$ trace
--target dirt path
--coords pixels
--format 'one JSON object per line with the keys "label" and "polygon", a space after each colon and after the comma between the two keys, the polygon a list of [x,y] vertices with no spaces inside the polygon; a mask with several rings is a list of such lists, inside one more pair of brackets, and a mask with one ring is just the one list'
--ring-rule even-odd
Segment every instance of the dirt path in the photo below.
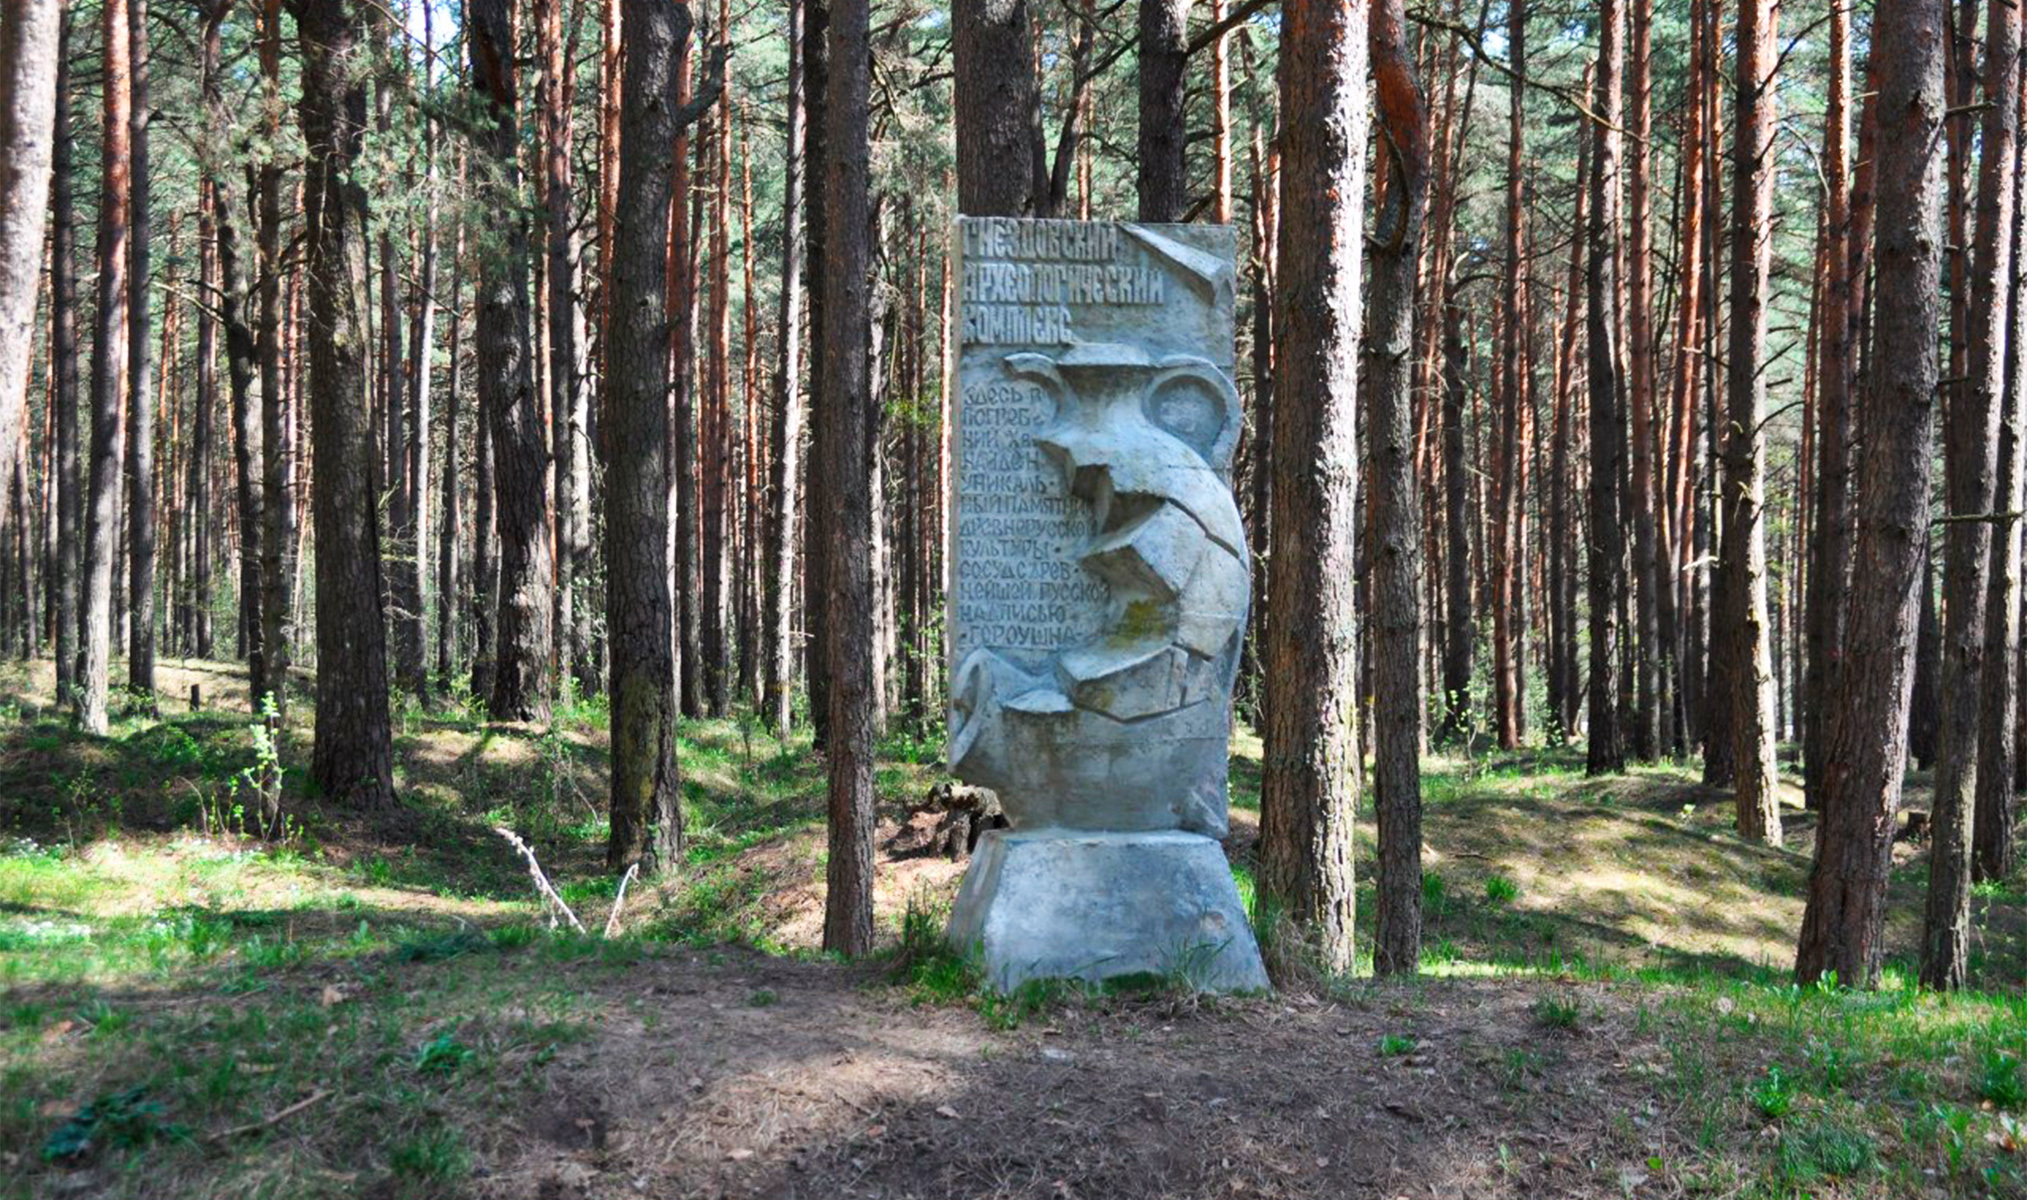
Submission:
{"label": "dirt path", "polygon": [[[732,955],[717,967],[698,954],[654,958],[601,997],[605,1018],[597,1037],[569,1048],[545,1071],[543,1097],[480,1151],[479,1195],[505,1200],[559,1200],[566,1197],[1226,1197],[1615,1195],[1642,1180],[1642,1163],[1671,1151],[1627,1060],[1644,1049],[1608,988],[1563,988],[1586,1012],[1579,1032],[1544,1029],[1531,1006],[1548,984],[1445,982],[1360,990],[1338,1003],[1296,997],[1193,1006],[1172,999],[1120,1000],[1064,1008],[1000,1033],[968,1009],[911,1006],[902,992],[835,965]],[[1382,1052],[1385,1036],[1415,1039],[1412,1051]]]}

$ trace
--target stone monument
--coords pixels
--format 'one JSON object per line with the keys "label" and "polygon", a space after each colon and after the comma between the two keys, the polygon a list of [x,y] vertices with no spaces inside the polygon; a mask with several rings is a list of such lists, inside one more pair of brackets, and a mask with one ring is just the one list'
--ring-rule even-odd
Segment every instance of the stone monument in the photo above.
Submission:
{"label": "stone monument", "polygon": [[996,790],[1012,828],[987,833],[970,864],[948,928],[953,943],[982,955],[989,981],[1004,989],[1031,978],[1174,974],[1213,990],[1265,989],[1268,980],[1218,838],[1227,833],[1227,762],[1232,690],[1248,606],[1251,569],[1230,475],[1242,416],[1233,374],[1234,236],[1230,227],[963,217],[956,228],[962,311],[958,395],[954,410],[954,522],[950,608],[950,769],[962,780]]}

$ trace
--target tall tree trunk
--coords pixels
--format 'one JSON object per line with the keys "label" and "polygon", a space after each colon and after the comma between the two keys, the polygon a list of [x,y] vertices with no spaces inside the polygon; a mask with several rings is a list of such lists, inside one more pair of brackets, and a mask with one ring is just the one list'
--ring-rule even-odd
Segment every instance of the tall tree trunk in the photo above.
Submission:
{"label": "tall tree trunk", "polygon": [[438,591],[436,672],[443,688],[452,688],[457,659],[458,626],[457,615],[462,589],[462,563],[460,559],[460,540],[462,533],[460,451],[463,438],[463,410],[461,365],[463,320],[461,298],[464,275],[464,228],[460,221],[452,246],[451,268],[452,288],[449,313],[443,472],[440,487],[442,493],[437,568]]}
{"label": "tall tree trunk", "polygon": [[1261,883],[1296,921],[1313,929],[1322,964],[1333,973],[1349,970],[1353,955],[1353,854],[1356,801],[1360,791],[1354,562],[1357,513],[1356,393],[1367,128],[1367,4],[1358,0],[1344,5],[1297,5],[1283,11],[1281,244],[1278,268],[1277,365],[1268,634],[1263,656],[1267,679],[1266,767],[1262,782]]}
{"label": "tall tree trunk", "polygon": [[1525,89],[1527,7],[1523,0],[1516,0],[1508,7],[1508,50],[1513,81],[1509,85],[1509,117],[1500,336],[1499,405],[1500,442],[1494,469],[1496,482],[1491,557],[1493,624],[1493,707],[1498,744],[1507,750],[1519,746],[1521,738],[1521,643],[1523,639],[1519,556],[1522,551],[1519,522],[1523,502],[1521,465],[1523,409],[1527,397],[1521,348],[1526,320],[1523,310],[1522,274],[1523,268]]}
{"label": "tall tree trunk", "polygon": [[827,890],[823,945],[827,951],[856,956],[871,950],[873,939],[874,728],[877,681],[872,653],[874,588],[872,464],[876,431],[869,360],[874,227],[870,191],[869,107],[871,55],[868,0],[833,0],[829,23],[830,59],[825,97],[826,159],[823,178],[826,221],[823,389],[828,414],[819,466],[824,474],[824,525],[829,679],[827,747],[829,769]]}
{"label": "tall tree trunk", "polygon": [[1631,39],[1628,63],[1628,192],[1626,312],[1628,394],[1631,411],[1631,504],[1634,541],[1632,577],[1635,623],[1630,639],[1636,665],[1630,750],[1641,761],[1653,761],[1661,751],[1662,714],[1666,701],[1665,649],[1660,616],[1661,573],[1655,460],[1659,423],[1656,418],[1653,312],[1651,189],[1651,0],[1631,0]]}
{"label": "tall tree trunk", "polygon": [[491,423],[499,533],[498,622],[489,710],[497,720],[545,721],[551,700],[553,550],[547,511],[545,437],[532,372],[529,309],[529,233],[517,197],[516,86],[508,0],[472,0],[468,13],[473,80],[487,108],[481,142],[495,174],[496,202],[483,205],[490,237],[478,271],[477,381],[482,407]]}
{"label": "tall tree trunk", "polygon": [[768,656],[766,713],[778,739],[785,743],[790,733],[794,668],[794,614],[799,476],[802,456],[801,329],[803,298],[803,227],[804,177],[802,162],[806,115],[802,48],[804,0],[788,0],[788,73],[782,221],[781,285],[777,329],[778,366],[774,386],[774,419],[772,425],[770,505],[767,532],[766,637]]}
{"label": "tall tree trunk", "polygon": [[[1033,30],[1027,0],[1004,0],[998,3],[958,4],[952,7],[955,112],[959,211],[968,215],[1042,216],[1047,205],[1048,181],[1045,172]],[[811,96],[817,96],[819,65],[812,56],[805,64]],[[819,261],[813,222],[810,262]],[[1145,0],[1148,7],[1177,0]]]}
{"label": "tall tree trunk", "polygon": [[1826,744],[1823,818],[1816,845],[1797,959],[1797,978],[1809,984],[1831,972],[1846,986],[1869,986],[1877,977],[1896,812],[1902,788],[1921,566],[1931,472],[1942,254],[1943,0],[1881,0],[1874,24],[1873,45],[1893,48],[1878,55],[1878,270],[1893,285],[1878,290],[1875,344],[1863,415],[1857,534],[1846,658],[1840,676]]}
{"label": "tall tree trunk", "polygon": [[[51,286],[49,383],[54,411],[57,532],[55,627],[55,699],[58,705],[71,705],[79,666],[80,575],[84,526],[83,481],[81,471],[78,359],[76,230],[71,83],[69,56],[74,41],[71,6],[60,6],[62,13],[55,75],[51,195]],[[26,30],[26,26],[10,22],[10,28]]]}
{"label": "tall tree trunk", "polygon": [[[259,638],[249,631],[248,656],[251,707],[257,714],[269,700],[278,713],[286,710],[286,682],[291,656],[288,632],[293,611],[298,493],[295,488],[290,431],[290,404],[284,385],[281,325],[283,319],[281,215],[281,169],[272,153],[261,161],[256,175],[259,262],[257,352],[260,368],[263,525],[259,551],[260,567]],[[259,46],[265,103],[265,129],[272,146],[279,139],[282,100],[280,80],[281,0],[265,0]]]}
{"label": "tall tree trunk", "polygon": [[1423,707],[1419,659],[1422,632],[1421,583],[1422,523],[1414,454],[1414,405],[1411,390],[1415,298],[1426,195],[1429,132],[1426,109],[1407,40],[1405,0],[1381,0],[1373,12],[1370,41],[1375,94],[1392,164],[1377,189],[1386,199],[1377,221],[1366,344],[1371,401],[1367,421],[1372,473],[1368,484],[1373,518],[1372,656],[1374,665],[1374,786],[1379,838],[1374,972],[1381,975],[1414,973],[1419,963],[1421,936],[1421,806],[1419,761]]}
{"label": "tall tree trunk", "polygon": [[52,178],[59,87],[67,83],[57,66],[63,43],[62,5],[51,0],[6,0],[0,7],[0,473],[11,474],[17,447],[23,442],[27,389],[36,340],[33,331]]}
{"label": "tall tree trunk", "polygon": [[[216,233],[220,284],[219,309],[225,334],[234,458],[234,503],[238,518],[240,550],[240,641],[250,659],[264,647],[261,568],[265,536],[265,490],[262,478],[263,432],[253,397],[254,378],[260,367],[256,330],[248,322],[252,294],[239,193],[232,169],[223,166],[212,174],[212,218]],[[208,12],[204,48],[207,113],[224,128],[225,108],[217,73],[222,49],[221,25],[231,6],[228,0],[219,0]],[[199,549],[199,655],[210,655],[209,551]],[[199,535],[211,524],[208,491],[200,502]],[[192,476],[209,480],[208,448]],[[209,417],[200,417],[200,429],[209,428]],[[250,669],[250,683],[258,678]]]}
{"label": "tall tree trunk", "polygon": [[[1229,64],[1227,48],[1228,35],[1221,34],[1211,40],[1209,47],[1210,134],[1213,147],[1211,221],[1218,225],[1232,222],[1233,194],[1233,164]],[[1209,0],[1207,16],[1214,26],[1222,22],[1225,15],[1224,0]],[[1091,25],[1080,22],[1079,34],[1080,40],[1091,32]],[[1079,59],[1075,67],[1080,70],[1083,62]],[[1065,119],[1074,119],[1074,109]]]}
{"label": "tall tree trunk", "polygon": [[[426,704],[430,693],[427,654],[428,623],[430,476],[429,442],[432,417],[437,262],[436,141],[434,123],[425,119],[423,134],[423,186],[426,193],[418,237],[421,244],[415,256],[414,314],[409,327],[409,343],[405,443],[399,449],[405,461],[406,494],[403,505],[403,553],[400,557],[401,595],[406,607],[398,616],[399,680]],[[425,45],[433,51],[430,8],[424,6]]]}
{"label": "tall tree trunk", "polygon": [[1724,528],[1715,637],[1718,657],[1729,659],[1732,694],[1729,735],[1733,750],[1737,829],[1743,837],[1778,845],[1782,836],[1775,780],[1775,715],[1771,710],[1771,674],[1766,587],[1766,556],[1762,504],[1768,271],[1772,209],[1774,110],[1773,80],[1778,7],[1774,0],[1743,0],[1739,8],[1736,123],[1734,136],[1733,215],[1723,483]]}
{"label": "tall tree trunk", "polygon": [[1439,740],[1447,743],[1467,739],[1473,734],[1471,687],[1476,632],[1471,581],[1471,529],[1469,479],[1465,426],[1469,366],[1462,332],[1464,313],[1452,287],[1443,304],[1442,335],[1443,384],[1441,420],[1445,506],[1445,638],[1442,669],[1444,713]]}
{"label": "tall tree trunk", "polygon": [[[827,525],[820,525],[817,518],[828,511],[825,462],[831,423],[825,400],[828,375],[819,362],[812,364],[809,383],[810,451],[805,470],[805,511],[811,515],[804,532],[803,613],[806,631],[804,667],[814,739],[819,748],[826,746],[830,715],[829,697],[828,572]],[[809,344],[813,358],[827,352],[826,323],[829,221],[826,204],[829,153],[828,120],[818,112],[819,101],[827,103],[831,55],[828,33],[832,0],[805,0],[804,91],[812,100],[812,117],[806,126],[804,176],[810,182],[811,198],[805,209],[807,226],[805,264],[809,302]],[[962,57],[970,16],[993,13],[991,6],[960,5],[954,10],[953,53]],[[972,88],[962,58],[958,56],[953,95],[961,132]],[[959,132],[959,212],[966,211],[965,152],[968,134]],[[1022,37],[1027,38],[1024,4],[1016,0],[1010,7],[1020,10]]]}
{"label": "tall tree trunk", "polygon": [[1579,453],[1576,443],[1578,429],[1574,391],[1577,328],[1583,299],[1582,274],[1587,257],[1586,239],[1591,139],[1580,140],[1570,254],[1565,285],[1565,311],[1557,355],[1554,442],[1551,458],[1550,572],[1552,628],[1550,655],[1550,737],[1567,741],[1575,736],[1580,712],[1577,602],[1576,537],[1581,524],[1577,508],[1577,486],[1574,476]]}
{"label": "tall tree trunk", "polygon": [[1825,182],[1825,312],[1819,350],[1817,459],[1814,471],[1814,511],[1807,590],[1803,747],[1805,795],[1809,808],[1820,810],[1828,714],[1844,652],[1852,532],[1850,458],[1853,369],[1849,313],[1852,302],[1850,239],[1852,221],[1849,172],[1851,50],[1849,12],[1843,5],[1830,6],[1830,62],[1822,164]]}
{"label": "tall tree trunk", "polygon": [[[200,306],[197,346],[197,383],[189,451],[183,465],[186,488],[177,542],[179,554],[186,558],[176,584],[179,634],[182,654],[211,658],[211,530],[213,510],[210,492],[218,387],[216,361],[217,323],[211,311]],[[216,189],[208,184],[200,185],[200,286],[225,303],[217,248]]]}
{"label": "tall tree trunk", "polygon": [[[704,386],[700,395],[703,418],[700,431],[702,470],[701,502],[702,562],[702,679],[708,715],[724,716],[727,703],[726,668],[728,652],[726,626],[730,585],[730,546],[734,506],[730,501],[732,424],[730,419],[729,358],[729,147],[730,113],[723,109],[710,117],[705,149],[711,163],[709,252],[710,272]],[[722,28],[717,31],[721,39],[729,32]]]}
{"label": "tall tree trunk", "polygon": [[[1993,549],[1980,706],[1979,768],[1972,833],[1972,872],[1976,881],[2004,879],[2013,866],[2014,804],[2019,755],[2022,566],[2023,536],[2020,518],[2015,514],[1999,527]],[[2017,277],[2009,288],[1999,473],[1993,506],[2002,513],[2017,514],[2027,505],[2027,446],[2022,440],[2027,434],[2027,296]],[[2014,141],[2011,224],[2011,255],[2016,275],[2027,249],[2027,153],[2019,127],[2027,118],[2027,88],[2019,88]]]}
{"label": "tall tree trunk", "polygon": [[547,335],[550,359],[549,396],[553,441],[556,548],[554,610],[556,644],[562,671],[584,680],[595,677],[576,606],[578,583],[588,555],[589,521],[588,374],[586,367],[580,257],[574,215],[575,184],[571,156],[571,107],[575,92],[564,39],[563,0],[539,0],[537,11],[542,53],[540,100],[546,231]]}
{"label": "tall tree trunk", "polygon": [[1190,0],[1138,0],[1138,124],[1137,175],[1138,219],[1144,222],[1173,222],[1182,220],[1188,203],[1185,108],[1187,52],[1187,16]]}
{"label": "tall tree trunk", "polygon": [[362,407],[372,349],[363,311],[369,302],[364,234],[366,212],[365,191],[353,173],[364,132],[366,105],[359,60],[365,54],[363,7],[343,1],[301,9],[297,20],[303,61],[302,133],[308,152],[303,206],[309,224],[305,263],[311,329],[308,395],[317,467],[314,501],[316,548],[317,688],[313,775],[327,796],[361,809],[383,808],[393,803],[380,548],[372,486],[374,453],[370,415]]}
{"label": "tall tree trunk", "polygon": [[1968,378],[1947,393],[1944,464],[1949,520],[1944,527],[1944,612],[1940,724],[1932,812],[1932,843],[1921,969],[1921,982],[1935,989],[1962,987],[1968,963],[1970,856],[1977,789],[1980,681],[1985,669],[1986,605],[1992,554],[1995,451],[2004,407],[2010,329],[2008,303],[2012,290],[2012,238],[2021,30],[2018,6],[1992,0],[1987,28],[1985,94],[1968,319]]}
{"label": "tall tree trunk", "polygon": [[[673,523],[673,572],[677,609],[677,662],[682,715],[693,719],[704,715],[699,567],[700,538],[697,465],[697,400],[695,382],[696,255],[692,233],[701,192],[692,186],[691,137],[679,129],[670,158],[673,192],[669,254],[671,352],[674,364],[670,399],[674,408],[671,430],[676,519]],[[692,67],[686,46],[678,51],[678,94],[686,104],[690,96]]]}
{"label": "tall tree trunk", "polygon": [[1590,607],[1587,771],[1594,775],[1624,770],[1625,748],[1621,728],[1618,672],[1620,612],[1624,595],[1622,471],[1624,432],[1619,406],[1620,374],[1615,307],[1618,290],[1618,188],[1621,40],[1622,14],[1618,0],[1602,0],[1599,12],[1600,47],[1596,75],[1588,222],[1589,262],[1586,310],[1591,458],[1587,573]]}
{"label": "tall tree trunk", "polygon": [[[605,413],[611,435],[606,517],[607,607],[613,740],[610,834],[606,865],[616,871],[644,861],[648,870],[675,868],[680,860],[682,837],[670,578],[667,559],[669,375],[666,236],[672,180],[658,155],[703,108],[697,101],[678,103],[677,60],[692,31],[689,6],[669,0],[625,0],[627,49],[608,343]],[[708,105],[715,90],[707,87],[699,98]]]}
{"label": "tall tree trunk", "polygon": [[758,713],[762,700],[759,679],[762,638],[760,630],[759,595],[761,588],[761,535],[765,463],[760,404],[759,311],[755,280],[756,247],[753,231],[752,144],[752,111],[740,106],[742,136],[740,159],[741,189],[740,209],[743,280],[742,394],[745,410],[742,462],[744,477],[739,567],[738,648],[739,696]]}
{"label": "tall tree trunk", "polygon": [[157,561],[157,532],[155,506],[153,377],[150,356],[151,195],[149,69],[150,54],[147,24],[147,0],[129,0],[127,13],[131,43],[131,179],[129,199],[131,221],[128,335],[130,340],[126,470],[129,546],[129,686],[153,708],[155,679],[155,580]]}
{"label": "tall tree trunk", "polygon": [[92,426],[90,438],[90,493],[83,588],[82,637],[77,698],[78,717],[86,732],[103,735],[108,730],[108,691],[113,628],[112,581],[119,537],[122,391],[126,382],[131,148],[130,46],[126,0],[106,0],[102,7],[102,172],[98,244],[99,274],[92,375]]}

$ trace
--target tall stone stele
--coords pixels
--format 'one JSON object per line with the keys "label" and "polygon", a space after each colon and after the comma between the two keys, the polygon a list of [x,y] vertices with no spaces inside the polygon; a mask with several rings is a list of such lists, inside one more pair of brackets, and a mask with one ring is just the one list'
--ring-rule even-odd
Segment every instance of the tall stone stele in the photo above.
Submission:
{"label": "tall stone stele", "polygon": [[969,867],[947,931],[960,949],[980,954],[990,982],[1006,989],[1032,978],[1168,974],[1212,990],[1264,989],[1268,981],[1219,839],[1227,833],[1227,760],[1232,694],[1249,599],[1249,559],[1229,477],[1242,415],[1233,370],[1234,236],[1230,227],[961,217],[954,234],[961,265],[962,326],[959,395],[954,409],[955,513],[950,628],[950,769],[962,780],[996,790],[1012,828],[987,834]]}

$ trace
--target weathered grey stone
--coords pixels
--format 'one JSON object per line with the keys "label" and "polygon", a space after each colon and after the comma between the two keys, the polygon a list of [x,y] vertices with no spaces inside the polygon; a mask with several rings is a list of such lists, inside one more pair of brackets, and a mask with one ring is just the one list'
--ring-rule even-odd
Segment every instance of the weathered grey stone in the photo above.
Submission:
{"label": "weathered grey stone", "polygon": [[1176,831],[1138,833],[994,830],[983,835],[967,872],[948,934],[958,948],[981,955],[990,985],[1006,991],[1034,978],[1078,978],[1095,982],[1124,975],[1154,974],[1209,992],[1264,990],[1269,984],[1221,847],[1208,837]]}
{"label": "weathered grey stone", "polygon": [[[1230,227],[961,218],[958,229],[962,314],[955,438],[955,532],[949,638],[952,671],[949,764],[959,779],[994,789],[1020,838],[1070,837],[1083,832],[1226,834],[1227,764],[1231,700],[1252,577],[1243,527],[1229,482],[1242,413],[1233,379],[1234,238]],[[1100,958],[1142,970],[1173,946],[1117,944],[1117,937],[1167,939],[1178,931],[1172,913],[1117,931],[1076,925],[1104,908],[1101,899],[1060,901],[1054,924],[1026,930],[1024,910],[1004,911],[1006,888],[983,880],[1020,841],[974,859],[952,931],[982,930],[990,969],[1025,977],[1084,959],[1098,942],[1116,947]],[[1153,839],[1103,861],[1128,874],[1103,886],[1145,897],[1180,879],[1202,893],[1176,902],[1245,925],[1216,843]],[[1025,871],[1098,860],[1023,848]],[[1229,943],[1259,979],[1258,954],[1249,932]],[[1028,936],[1068,938],[1050,954],[1029,953]],[[1219,870],[1202,872],[1206,846]],[[994,947],[1022,946],[1013,959]],[[1064,891],[1096,885],[1061,881]]]}
{"label": "weathered grey stone", "polygon": [[955,409],[955,552],[953,562],[951,768],[961,779],[995,789],[1016,828],[1184,829],[1221,837],[1226,831],[1226,756],[1230,698],[1249,598],[1249,559],[1229,477],[1242,414],[1232,380],[1233,237],[1230,228],[966,218],[959,223],[963,315],[959,399]]}

